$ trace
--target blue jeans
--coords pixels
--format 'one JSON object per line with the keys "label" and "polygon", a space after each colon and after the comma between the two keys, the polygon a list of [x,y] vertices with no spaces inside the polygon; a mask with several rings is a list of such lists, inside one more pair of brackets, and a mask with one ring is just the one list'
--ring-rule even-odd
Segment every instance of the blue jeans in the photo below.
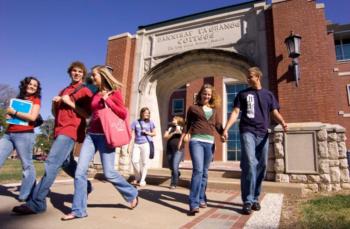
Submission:
{"label": "blue jeans", "polygon": [[34,133],[25,133],[10,133],[6,134],[1,138],[0,143],[0,169],[4,163],[15,148],[17,153],[18,154],[22,164],[23,175],[22,182],[18,199],[22,200],[26,200],[29,196],[33,187],[35,186],[36,173],[32,158],[33,156],[34,137]]}
{"label": "blue jeans", "polygon": [[250,132],[246,132],[240,134],[241,146],[241,161],[240,166],[242,171],[241,176],[241,191],[242,199],[243,203],[247,203],[254,204],[252,203],[257,202],[261,191],[261,185],[266,173],[266,168],[268,156],[268,133],[266,136],[262,137],[257,136]]}
{"label": "blue jeans", "polygon": [[115,153],[115,149],[111,148],[107,146],[106,140],[104,135],[100,135],[88,134],[85,139],[82,147],[75,176],[74,185],[74,195],[72,208],[72,212],[75,216],[79,217],[83,217],[87,216],[87,191],[86,183],[89,163],[93,158],[94,154],[99,151],[102,163],[103,169],[104,174],[106,178],[120,193],[127,202],[131,202],[137,197],[138,193],[137,189],[130,184],[114,169]]}
{"label": "blue jeans", "polygon": [[191,140],[189,144],[190,152],[192,163],[193,168],[191,182],[189,199],[189,203],[190,209],[198,208],[200,203],[206,203],[206,193],[205,195],[207,185],[208,173],[208,169],[212,160],[213,156],[213,148],[214,144],[204,142],[196,141]]}
{"label": "blue jeans", "polygon": [[179,150],[179,151],[176,152],[172,154],[167,154],[168,164],[169,164],[169,168],[171,171],[171,186],[177,186],[179,175],[179,165],[184,156],[184,152]]}
{"label": "blue jeans", "polygon": [[46,198],[50,190],[50,188],[54,182],[58,174],[60,168],[63,167],[68,175],[74,174],[75,167],[73,165],[77,163],[72,161],[70,155],[72,150],[74,146],[75,141],[71,138],[67,136],[63,135],[58,135],[54,141],[51,148],[47,158],[45,162],[45,173],[41,180],[34,190],[27,202],[27,206],[37,213],[45,211],[47,207],[46,204]]}

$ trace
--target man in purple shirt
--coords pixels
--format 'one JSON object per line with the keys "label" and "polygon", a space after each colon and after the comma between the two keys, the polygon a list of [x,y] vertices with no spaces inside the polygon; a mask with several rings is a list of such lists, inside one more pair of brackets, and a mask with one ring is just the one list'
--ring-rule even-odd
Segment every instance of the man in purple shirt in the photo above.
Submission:
{"label": "man in purple shirt", "polygon": [[243,204],[243,214],[251,214],[252,210],[259,211],[261,207],[259,203],[259,197],[261,190],[261,185],[266,173],[266,168],[268,156],[268,148],[269,144],[268,137],[268,129],[270,122],[270,113],[286,132],[287,125],[278,110],[279,106],[273,94],[269,90],[262,88],[261,84],[262,72],[258,67],[253,67],[248,70],[247,81],[250,87],[239,92],[234,101],[233,110],[229,119],[226,125],[222,136],[223,140],[227,140],[229,128],[235,123],[241,110],[242,112],[239,127],[240,131],[241,151],[241,192]]}

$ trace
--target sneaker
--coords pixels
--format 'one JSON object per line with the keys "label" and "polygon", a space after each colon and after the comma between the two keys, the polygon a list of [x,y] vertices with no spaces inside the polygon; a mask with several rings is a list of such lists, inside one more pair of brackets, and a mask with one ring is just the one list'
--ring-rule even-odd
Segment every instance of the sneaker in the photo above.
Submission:
{"label": "sneaker", "polygon": [[171,185],[170,188],[171,189],[176,189],[176,186],[175,185]]}
{"label": "sneaker", "polygon": [[15,206],[12,210],[12,212],[16,213],[20,215],[23,215],[36,214],[36,212],[34,212],[31,208],[24,204],[17,206]]}
{"label": "sneaker", "polygon": [[202,208],[207,208],[207,203],[203,202],[199,204],[199,207]]}
{"label": "sneaker", "polygon": [[244,203],[243,208],[242,207],[243,214],[248,215],[250,215],[252,212],[252,204],[248,203]]}
{"label": "sneaker", "polygon": [[259,211],[261,208],[261,204],[260,206],[259,202],[254,202],[251,208],[251,209],[255,211]]}
{"label": "sneaker", "polygon": [[139,184],[141,188],[142,187],[146,186],[146,182],[145,181],[141,181]]}

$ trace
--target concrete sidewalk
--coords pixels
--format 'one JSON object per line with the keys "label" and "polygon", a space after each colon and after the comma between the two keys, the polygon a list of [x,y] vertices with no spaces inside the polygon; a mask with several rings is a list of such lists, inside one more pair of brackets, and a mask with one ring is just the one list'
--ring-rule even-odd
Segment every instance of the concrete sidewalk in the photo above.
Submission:
{"label": "concrete sidewalk", "polygon": [[[188,204],[187,206],[188,190],[180,187],[174,190],[170,190],[165,186],[155,186],[149,185],[139,189],[139,204],[137,208],[133,210],[128,209],[128,205],[110,183],[94,180],[93,183],[94,191],[89,195],[88,206],[88,212],[89,216],[86,218],[64,222],[59,219],[66,213],[70,212],[71,203],[72,201],[73,185],[72,181],[60,182],[56,183],[52,188],[48,200],[48,210],[44,213],[35,215],[23,216],[13,215],[10,210],[15,206],[19,204],[15,198],[18,193],[17,187],[13,186],[8,187],[0,185],[0,228],[5,229],[35,229],[48,228],[52,229],[59,228],[69,229],[122,228],[193,228],[209,229],[234,228],[242,228],[246,225],[247,228],[277,228],[278,226],[282,198],[282,194],[265,194],[262,203],[263,211],[254,213],[250,216],[241,215],[241,205],[240,194],[238,190],[207,189],[208,201],[208,208],[200,209],[200,213],[195,216],[187,216]],[[265,222],[260,222],[254,220],[254,216],[259,214],[263,216],[265,211],[271,212],[271,206],[278,211],[265,217]],[[270,198],[269,195],[278,195],[277,202]],[[271,218],[275,218],[274,223]],[[255,217],[259,220],[261,217]]]}

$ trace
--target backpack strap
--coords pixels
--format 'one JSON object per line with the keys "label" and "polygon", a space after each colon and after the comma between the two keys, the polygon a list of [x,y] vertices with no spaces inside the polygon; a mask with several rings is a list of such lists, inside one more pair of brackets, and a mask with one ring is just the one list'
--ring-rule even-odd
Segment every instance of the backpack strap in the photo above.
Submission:
{"label": "backpack strap", "polygon": [[[76,88],[70,93],[67,95],[71,96],[78,92],[79,90],[87,86],[83,83]],[[62,95],[64,91],[70,87],[71,86],[68,86],[66,87],[60,91],[59,95]]]}
{"label": "backpack strap", "polygon": [[[144,129],[141,123],[141,121],[142,120],[138,119],[138,122],[141,128],[141,131],[145,130]],[[147,141],[150,143],[150,140],[149,140],[147,135],[145,135]]]}
{"label": "backpack strap", "polygon": [[81,84],[76,88],[75,87],[74,91],[69,94],[69,96],[71,96],[78,92],[79,90],[85,87],[86,87],[83,83]]}

